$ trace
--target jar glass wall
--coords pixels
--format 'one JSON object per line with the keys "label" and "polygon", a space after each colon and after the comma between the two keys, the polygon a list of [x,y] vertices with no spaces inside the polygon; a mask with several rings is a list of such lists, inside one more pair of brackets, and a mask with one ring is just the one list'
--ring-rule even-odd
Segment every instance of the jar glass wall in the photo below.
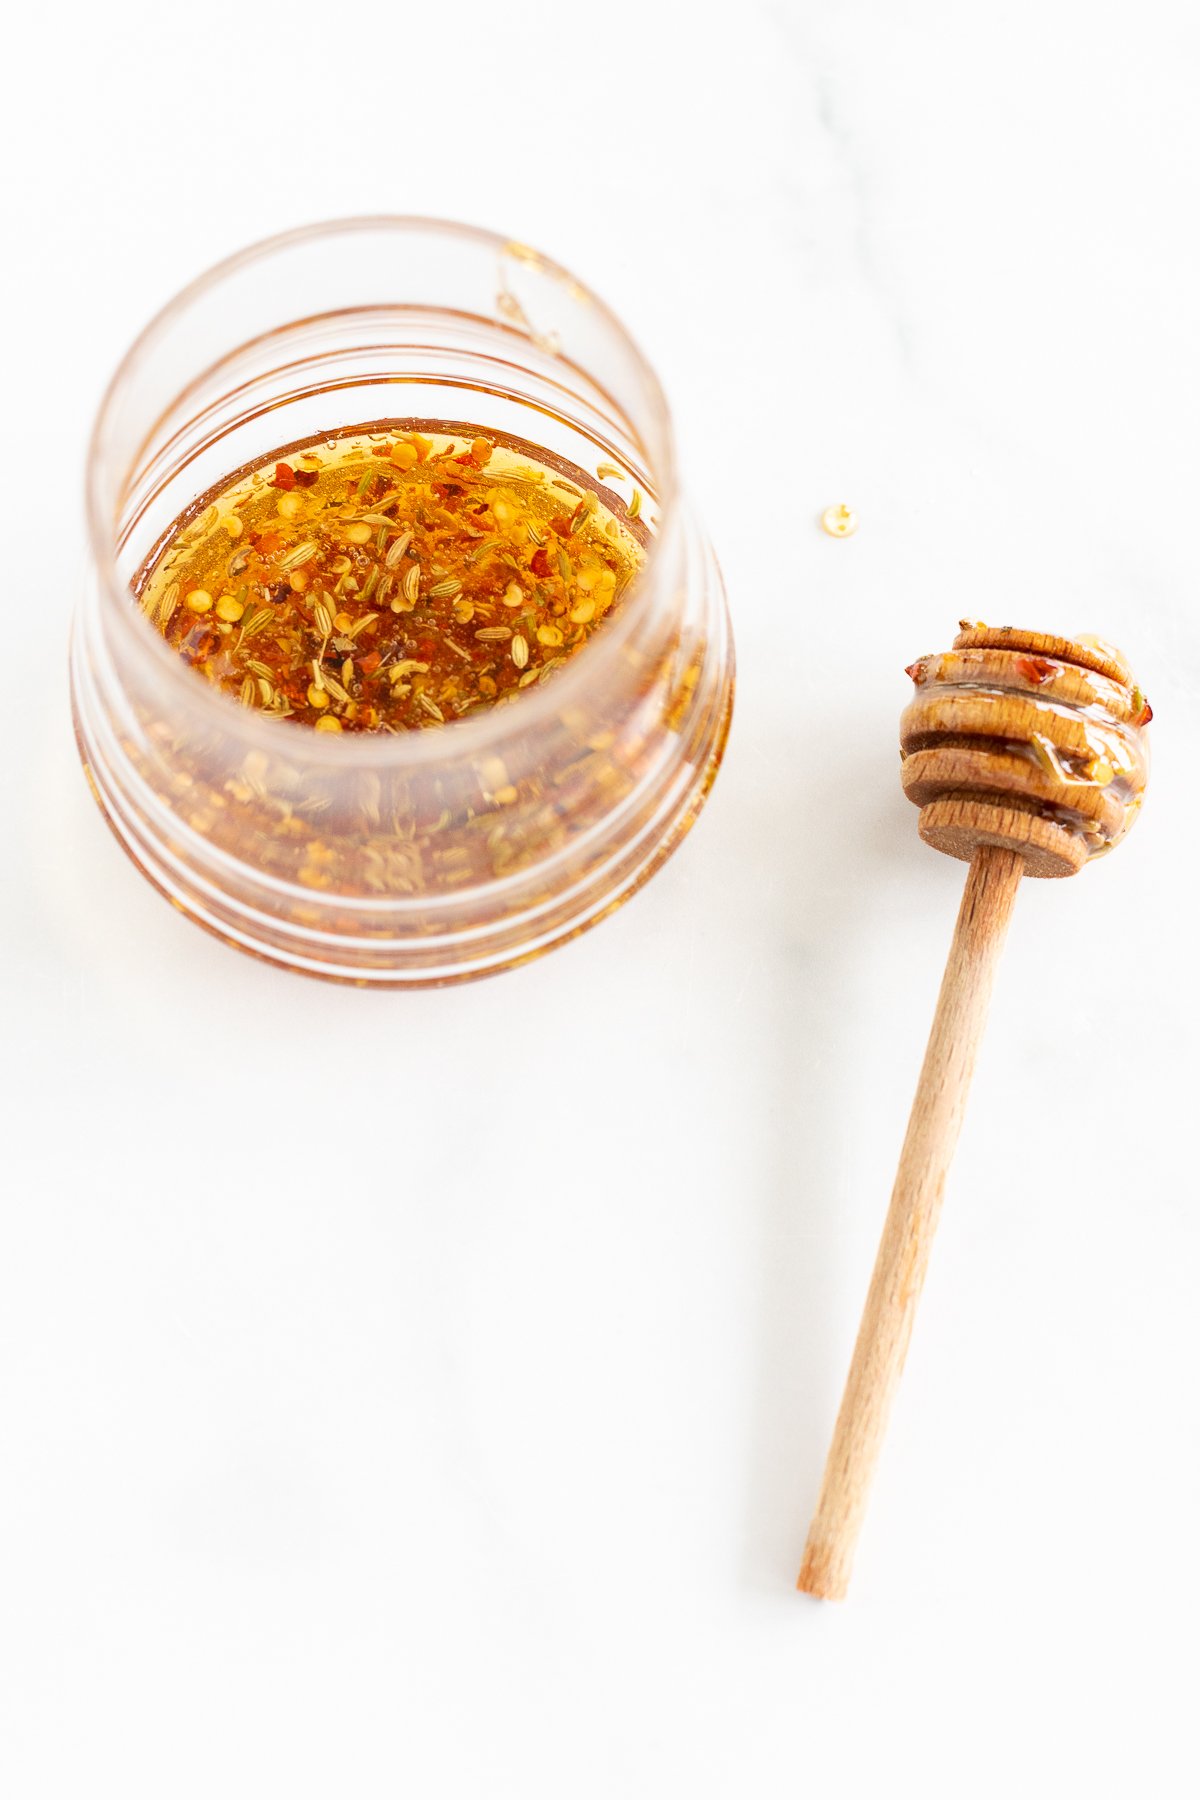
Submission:
{"label": "jar glass wall", "polygon": [[[183,911],[237,947],[310,974],[374,985],[445,983],[513,965],[585,929],[627,898],[663,861],[693,822],[720,763],[732,706],[733,654],[719,573],[677,490],[670,420],[656,377],[614,316],[567,273],[526,247],[455,224],[392,218],[344,221],[287,234],[245,251],[197,281],[154,319],[122,364],[99,412],[86,476],[91,572],[74,627],[71,674],[77,736],[92,789],[114,832],[140,868]],[[425,731],[323,733],[246,708],[192,671],[136,604],[139,578],[172,528],[219,483],[285,445],[400,423],[473,427],[499,443],[530,444],[641,538],[645,559],[622,603],[578,652],[506,704]]]}

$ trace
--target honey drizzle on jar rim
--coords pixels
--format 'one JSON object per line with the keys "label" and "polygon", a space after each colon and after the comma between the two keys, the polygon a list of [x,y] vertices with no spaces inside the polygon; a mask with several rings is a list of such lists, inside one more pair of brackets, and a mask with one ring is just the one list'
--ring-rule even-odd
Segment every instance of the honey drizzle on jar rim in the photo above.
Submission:
{"label": "honey drizzle on jar rim", "polygon": [[[636,486],[627,504],[576,466],[527,440],[448,420],[376,421],[295,441],[247,465],[208,489],[162,536],[132,584],[141,610],[186,664],[251,710],[329,731],[398,733],[435,727],[509,703],[571,659],[620,605],[650,543]],[[601,463],[598,479],[632,479],[614,463]]]}

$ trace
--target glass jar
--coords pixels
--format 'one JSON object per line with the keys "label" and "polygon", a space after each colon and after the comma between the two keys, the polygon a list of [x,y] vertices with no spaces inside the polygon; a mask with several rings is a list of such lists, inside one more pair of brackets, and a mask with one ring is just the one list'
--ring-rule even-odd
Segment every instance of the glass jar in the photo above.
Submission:
{"label": "glass jar", "polygon": [[[237,255],[196,281],[160,313],[129,351],[100,407],[86,471],[91,574],[76,617],[70,669],[77,736],[89,783],[115,834],[145,875],[181,910],[234,946],[305,973],[380,987],[446,983],[515,965],[580,932],[613,910],[658,868],[693,822],[720,765],[732,708],[733,650],[718,567],[678,495],[670,418],[656,377],[617,319],[571,275],[526,247],[475,229],[417,218],[342,221],[284,234]],[[646,557],[620,608],[576,655],[513,702],[428,731],[326,734],[250,711],[194,673],[139,610],[132,590],[173,523],[228,474],[302,438],[401,419],[468,421],[482,432],[535,443],[547,459],[605,475],[607,501],[638,522]]]}

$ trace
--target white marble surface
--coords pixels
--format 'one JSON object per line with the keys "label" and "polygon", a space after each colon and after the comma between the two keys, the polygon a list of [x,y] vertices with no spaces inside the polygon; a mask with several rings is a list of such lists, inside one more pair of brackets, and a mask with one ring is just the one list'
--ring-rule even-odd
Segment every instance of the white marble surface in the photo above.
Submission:
{"label": "white marble surface", "polygon": [[[0,1789],[17,1800],[82,1795],[624,1797],[1178,1795],[1193,1792],[1198,1473],[1195,800],[1200,662],[1196,572],[1200,22],[1190,4],[790,4],[340,8],[211,4],[197,10],[114,1],[87,11],[20,9],[4,114],[6,573],[3,1108],[5,1176],[0,1225]],[[73,758],[64,685],[86,429],[106,373],[144,317],[190,275],[244,241],[310,217],[366,210],[431,211],[498,225],[557,254],[608,295],[655,356],[673,399],[688,477],[726,567],[741,659],[740,701],[726,767],[693,839],[643,895],[595,934],[520,974],[455,993],[379,998],[294,982],[208,942],[136,879],[92,808]],[[1130,845],[1084,878],[1023,893],[905,1385],[847,1606],[824,1610],[791,1591],[957,897],[960,868],[922,850],[895,778],[895,727],[911,656],[939,645],[960,613],[1103,631],[1127,647],[1156,706],[1153,792]],[[858,537],[831,543],[814,519],[839,498],[860,510]],[[341,1103],[319,1118],[303,1098],[315,1071]]]}

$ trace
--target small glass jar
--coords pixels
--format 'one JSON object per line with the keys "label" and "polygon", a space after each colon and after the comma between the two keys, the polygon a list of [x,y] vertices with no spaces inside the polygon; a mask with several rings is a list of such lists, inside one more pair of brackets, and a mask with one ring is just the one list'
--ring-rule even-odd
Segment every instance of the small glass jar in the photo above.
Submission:
{"label": "small glass jar", "polygon": [[[720,765],[732,708],[733,650],[718,567],[678,494],[670,418],[656,377],[615,317],[570,275],[532,250],[479,230],[424,219],[378,218],[337,222],[285,234],[249,249],[203,276],[162,311],[130,349],[99,409],[86,476],[91,575],[76,617],[70,668],[77,735],[90,786],[113,831],[144,874],[181,910],[236,947],[305,973],[380,987],[444,983],[513,966],[580,932],[613,910],[658,868],[693,822]],[[326,734],[249,710],[192,672],[135,605],[132,585],[177,519],[230,473],[304,437],[403,419],[466,421],[485,432],[529,442],[576,470],[597,470],[643,536],[645,561],[619,609],[571,660],[513,701],[433,730]]]}

